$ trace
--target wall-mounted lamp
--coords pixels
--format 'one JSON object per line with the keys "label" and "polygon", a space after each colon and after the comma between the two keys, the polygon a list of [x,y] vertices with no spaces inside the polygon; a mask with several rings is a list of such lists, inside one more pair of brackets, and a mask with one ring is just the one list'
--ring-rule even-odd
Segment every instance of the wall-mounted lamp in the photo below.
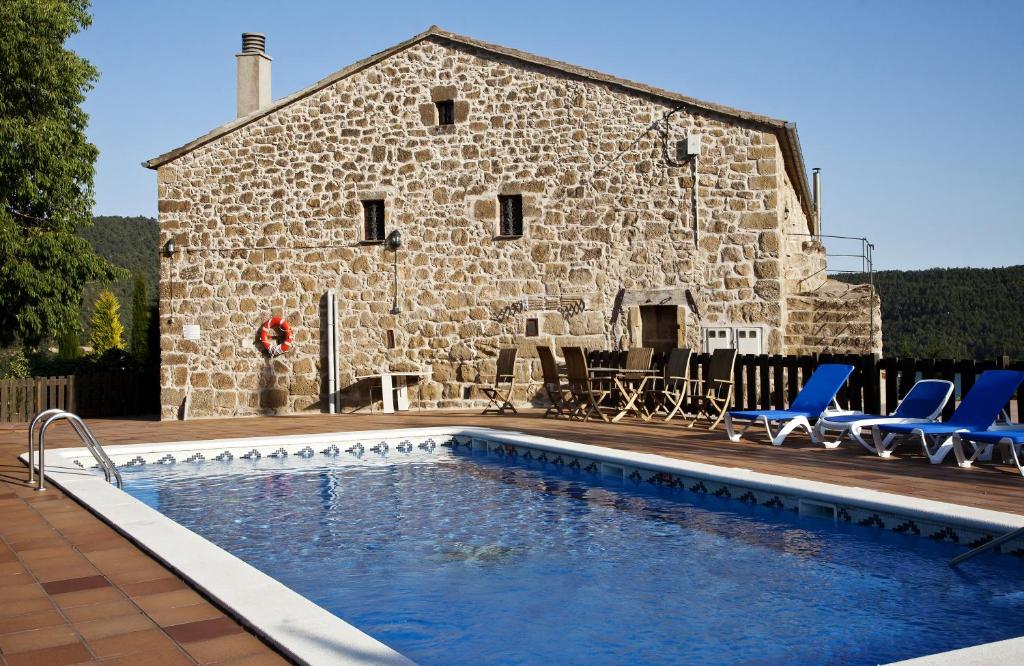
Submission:
{"label": "wall-mounted lamp", "polygon": [[398,280],[397,251],[402,245],[402,239],[401,232],[396,229],[389,233],[385,240],[386,247],[393,252],[393,286],[394,290],[393,299],[393,305],[391,310],[391,314],[397,314],[401,312],[401,308],[398,302]]}
{"label": "wall-mounted lamp", "polygon": [[164,244],[164,249],[165,255],[169,257],[173,256],[175,249],[175,243],[174,239],[170,239]]}

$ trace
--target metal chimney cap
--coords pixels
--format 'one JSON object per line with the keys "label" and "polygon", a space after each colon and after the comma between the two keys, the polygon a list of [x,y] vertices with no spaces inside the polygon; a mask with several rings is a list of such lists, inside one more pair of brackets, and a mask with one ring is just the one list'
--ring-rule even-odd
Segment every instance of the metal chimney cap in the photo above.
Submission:
{"label": "metal chimney cap", "polygon": [[253,33],[247,32],[242,34],[242,53],[249,54],[265,54],[266,39],[264,33]]}

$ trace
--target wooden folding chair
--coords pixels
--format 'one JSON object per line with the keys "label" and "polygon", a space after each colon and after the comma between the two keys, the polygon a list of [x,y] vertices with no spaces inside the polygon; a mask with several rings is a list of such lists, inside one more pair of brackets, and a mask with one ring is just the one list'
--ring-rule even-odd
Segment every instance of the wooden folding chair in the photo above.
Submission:
{"label": "wooden folding chair", "polygon": [[737,349],[717,349],[713,353],[706,382],[700,378],[690,380],[691,386],[696,388],[690,388],[691,401],[697,413],[690,424],[691,428],[703,417],[712,421],[709,430],[715,429],[731,406],[734,392],[733,372],[737,353]]}
{"label": "wooden folding chair", "polygon": [[510,410],[514,414],[519,414],[510,399],[515,386],[515,364],[517,353],[517,348],[504,348],[499,351],[496,367],[496,376],[493,385],[481,387],[481,390],[490,401],[481,414],[504,414],[506,410]]}
{"label": "wooden folding chair", "polygon": [[652,414],[665,414],[664,421],[669,421],[679,414],[689,393],[689,365],[692,354],[691,348],[676,348],[671,351],[664,367],[662,376],[653,378],[648,392],[654,405]]}
{"label": "wooden folding chair", "polygon": [[553,414],[556,418],[560,416],[571,416],[573,409],[571,402],[571,393],[569,385],[562,382],[562,378],[559,373],[553,352],[549,347],[537,345],[537,351],[541,362],[544,390],[551,404],[544,414],[544,418]]}
{"label": "wooden folding chair", "polygon": [[591,415],[596,414],[605,422],[611,422],[606,412],[611,408],[602,404],[607,399],[611,392],[610,388],[597,386],[598,382],[592,381],[583,349],[579,347],[563,347],[562,353],[566,363],[567,380],[574,404],[571,418],[585,421],[589,419]]}
{"label": "wooden folding chair", "polygon": [[614,392],[613,399],[617,402],[618,414],[612,419],[615,423],[631,411],[644,420],[649,420],[649,415],[643,402],[647,383],[652,377],[650,370],[654,350],[650,347],[633,347],[628,350],[624,369],[614,377]]}

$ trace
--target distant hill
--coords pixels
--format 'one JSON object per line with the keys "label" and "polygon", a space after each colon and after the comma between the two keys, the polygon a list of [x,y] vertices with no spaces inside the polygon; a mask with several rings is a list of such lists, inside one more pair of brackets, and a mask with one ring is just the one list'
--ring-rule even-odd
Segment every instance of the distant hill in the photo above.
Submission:
{"label": "distant hill", "polygon": [[[158,282],[158,228],[156,219],[144,217],[100,216],[94,218],[94,226],[79,231],[81,236],[88,240],[96,252],[116,265],[128,269],[133,274],[140,273],[145,277],[151,302],[156,303]],[[106,287],[115,293],[121,304],[121,320],[125,327],[127,345],[127,334],[131,329],[131,315],[132,279],[105,285],[91,283],[85,286],[80,310],[84,333],[82,340],[87,341],[91,332],[89,321],[98,292]]]}
{"label": "distant hill", "polygon": [[[1024,356],[1024,265],[993,269],[973,268],[935,269],[908,271],[883,271],[874,274],[874,283],[881,298],[884,351],[885,356],[905,356],[931,358],[961,358],[992,359],[1005,354],[1018,360]],[[866,274],[832,276],[853,284],[867,282]]]}

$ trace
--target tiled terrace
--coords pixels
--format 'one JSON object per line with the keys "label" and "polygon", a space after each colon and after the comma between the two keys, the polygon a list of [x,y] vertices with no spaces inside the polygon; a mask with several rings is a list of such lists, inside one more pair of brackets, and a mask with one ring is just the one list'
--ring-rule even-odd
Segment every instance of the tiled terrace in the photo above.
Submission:
{"label": "tiled terrace", "polygon": [[[26,467],[15,458],[26,450],[26,429],[0,429],[0,662],[14,666],[25,664],[262,664],[285,663],[278,655],[163,567],[58,490],[36,493],[26,485]],[[730,443],[720,431],[709,433],[664,423],[581,423],[543,419],[538,409],[516,416],[484,417],[468,412],[414,412],[397,415],[325,415],[163,422],[140,420],[93,420],[90,425],[102,443],[109,444],[454,425],[486,426],[783,475],[866,488],[1020,514],[1024,495],[1024,480],[1011,468],[987,465],[964,471],[951,464],[933,466],[914,453],[883,461],[853,446],[827,451],[797,437],[778,449],[763,441]],[[81,446],[63,424],[48,432],[47,447]]]}

